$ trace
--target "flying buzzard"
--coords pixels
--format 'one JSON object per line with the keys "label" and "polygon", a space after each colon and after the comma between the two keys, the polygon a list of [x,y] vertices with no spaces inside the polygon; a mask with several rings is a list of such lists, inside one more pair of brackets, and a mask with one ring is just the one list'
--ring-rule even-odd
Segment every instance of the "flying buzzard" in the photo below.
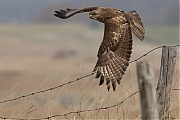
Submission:
{"label": "flying buzzard", "polygon": [[104,31],[104,37],[97,54],[98,60],[93,71],[94,72],[96,72],[96,78],[100,77],[100,81],[99,85],[103,85],[105,79],[106,81],[108,92],[111,86],[110,83],[111,82],[114,92],[116,88],[116,80],[118,84],[119,84],[128,66],[132,51],[132,34],[133,32],[135,36],[141,40],[145,39],[144,38],[145,29],[144,28],[140,18],[138,14],[134,11],[124,12],[124,11],[113,8],[100,7],[92,6],[93,7],[88,7],[78,10],[80,9],[69,9],[69,8],[65,10],[55,11],[55,16],[64,19],[66,19],[78,13],[89,12],[91,12],[89,14],[90,18],[98,21],[104,23],[105,26]]}

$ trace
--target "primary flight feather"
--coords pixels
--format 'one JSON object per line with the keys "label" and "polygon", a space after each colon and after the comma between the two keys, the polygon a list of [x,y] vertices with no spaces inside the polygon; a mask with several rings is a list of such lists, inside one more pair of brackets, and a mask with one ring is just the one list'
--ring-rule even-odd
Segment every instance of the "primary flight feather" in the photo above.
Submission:
{"label": "primary flight feather", "polygon": [[141,40],[145,39],[144,38],[145,30],[141,21],[141,19],[138,14],[134,11],[124,12],[124,11],[113,8],[100,7],[92,6],[93,7],[88,7],[78,10],[80,9],[69,9],[69,8],[65,10],[55,11],[55,16],[64,19],[66,19],[76,14],[86,12],[90,12],[89,14],[90,18],[98,21],[104,23],[105,26],[104,31],[104,35],[103,40],[99,48],[97,56],[98,58],[97,62],[93,71],[94,72],[96,72],[96,78],[100,78],[100,82],[99,85],[102,85],[106,79],[106,82],[108,92],[111,86],[110,84],[113,84],[112,85],[114,92],[116,88],[116,83],[120,84],[120,82],[128,66],[132,51],[132,33],[138,38]]}

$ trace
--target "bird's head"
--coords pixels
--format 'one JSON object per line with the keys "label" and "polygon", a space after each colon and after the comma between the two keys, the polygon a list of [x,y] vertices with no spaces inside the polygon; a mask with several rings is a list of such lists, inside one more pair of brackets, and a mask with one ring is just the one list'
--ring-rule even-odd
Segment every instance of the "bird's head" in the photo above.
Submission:
{"label": "bird's head", "polygon": [[104,23],[110,18],[111,18],[111,16],[113,15],[109,14],[109,10],[106,8],[101,7],[97,9],[92,11],[89,13],[89,17],[92,19],[97,20]]}
{"label": "bird's head", "polygon": [[100,15],[98,10],[94,10],[90,12],[89,15],[90,18],[95,20],[99,20],[100,19]]}

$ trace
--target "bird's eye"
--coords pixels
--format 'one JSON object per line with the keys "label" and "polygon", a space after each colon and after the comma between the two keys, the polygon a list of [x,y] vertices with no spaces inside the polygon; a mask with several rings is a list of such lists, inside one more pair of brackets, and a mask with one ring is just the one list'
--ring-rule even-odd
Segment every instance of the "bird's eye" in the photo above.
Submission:
{"label": "bird's eye", "polygon": [[95,13],[91,13],[91,15],[98,15]]}
{"label": "bird's eye", "polygon": [[112,17],[106,16],[106,19],[110,19]]}

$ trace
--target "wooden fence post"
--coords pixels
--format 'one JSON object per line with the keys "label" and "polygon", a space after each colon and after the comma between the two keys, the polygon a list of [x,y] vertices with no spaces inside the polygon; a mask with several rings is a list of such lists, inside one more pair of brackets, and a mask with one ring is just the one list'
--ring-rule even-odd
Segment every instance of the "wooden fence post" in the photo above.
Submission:
{"label": "wooden fence post", "polygon": [[143,120],[152,119],[158,119],[157,102],[155,91],[154,84],[154,73],[152,68],[148,62],[146,61],[139,61],[141,62],[137,62],[137,67],[138,81],[140,93],[141,104],[142,118]]}
{"label": "wooden fence post", "polygon": [[177,50],[176,47],[168,46],[170,47],[164,46],[162,49],[162,53],[161,62],[160,73],[157,88],[156,95],[157,93],[157,100],[159,116],[160,119],[168,119],[169,117],[170,100],[170,94],[172,86],[172,79],[175,66],[177,54]]}

